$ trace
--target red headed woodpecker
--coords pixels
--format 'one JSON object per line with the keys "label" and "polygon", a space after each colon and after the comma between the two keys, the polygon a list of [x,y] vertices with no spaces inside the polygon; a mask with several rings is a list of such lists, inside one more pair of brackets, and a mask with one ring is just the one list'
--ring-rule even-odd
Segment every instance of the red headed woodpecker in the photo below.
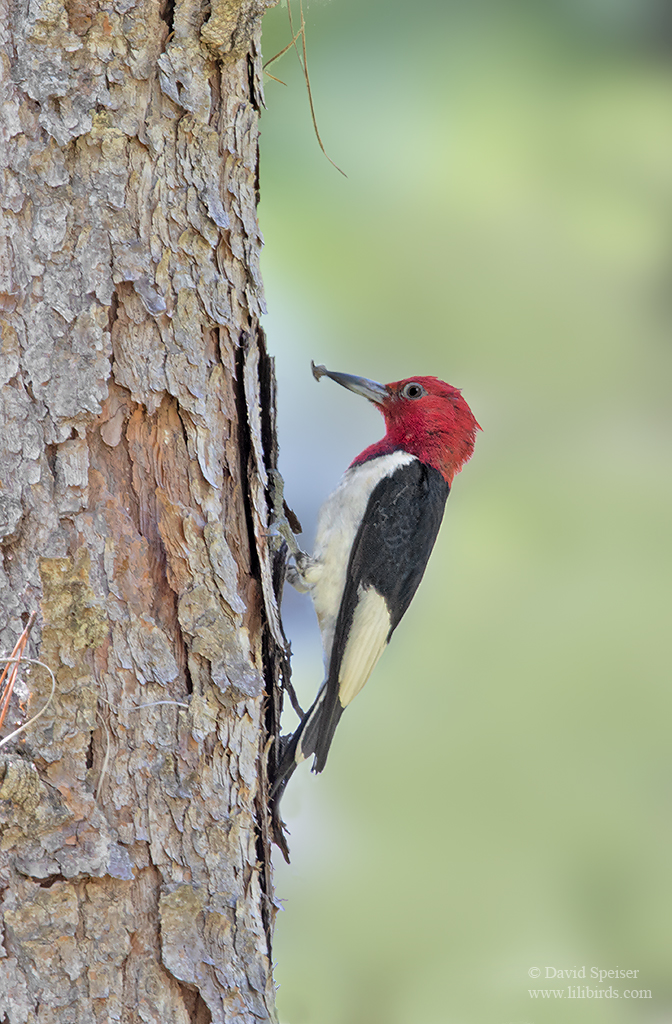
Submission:
{"label": "red headed woodpecker", "polygon": [[458,389],[434,377],[420,376],[385,385],[311,364],[315,378],[328,377],[377,405],[385,418],[385,438],[365,449],[351,464],[339,485],[320,509],[314,555],[303,554],[292,537],[288,537],[295,564],[287,577],[298,589],[310,591],[317,615],[323,643],[326,677],[316,699],[283,750],[271,793],[279,796],[297,764],[314,754],[313,772],[323,770],[335,730],[345,708],[363,688],[410,603],[421,580],[438,532],[453,478],[472,455],[478,423]]}

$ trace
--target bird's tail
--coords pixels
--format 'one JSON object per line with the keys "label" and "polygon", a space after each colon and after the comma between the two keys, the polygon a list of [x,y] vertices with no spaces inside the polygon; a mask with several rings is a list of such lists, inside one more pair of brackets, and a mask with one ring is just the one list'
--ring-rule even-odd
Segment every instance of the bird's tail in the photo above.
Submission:
{"label": "bird's tail", "polygon": [[[312,754],[316,754],[323,745],[320,736],[325,707],[326,687],[323,686],[312,705],[305,715],[283,751],[271,788],[270,799],[279,799],[289,779],[298,765]],[[319,772],[323,770],[329,743],[322,756],[317,756],[312,770]],[[330,731],[330,741],[336,723]]]}

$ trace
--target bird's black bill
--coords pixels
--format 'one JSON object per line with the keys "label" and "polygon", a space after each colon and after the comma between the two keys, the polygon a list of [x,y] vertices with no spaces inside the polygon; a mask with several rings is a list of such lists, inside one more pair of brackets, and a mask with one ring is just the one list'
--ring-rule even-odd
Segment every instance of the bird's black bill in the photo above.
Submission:
{"label": "bird's black bill", "polygon": [[348,389],[377,404],[381,404],[390,396],[386,386],[374,381],[365,378],[327,370],[326,366],[310,363],[313,375],[318,382],[322,376],[326,376]]}

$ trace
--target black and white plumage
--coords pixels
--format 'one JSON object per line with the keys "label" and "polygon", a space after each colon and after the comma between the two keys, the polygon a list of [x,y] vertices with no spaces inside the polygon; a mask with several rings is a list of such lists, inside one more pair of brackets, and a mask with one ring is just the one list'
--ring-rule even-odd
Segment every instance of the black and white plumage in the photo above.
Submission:
{"label": "black and white plumage", "polygon": [[[335,729],[345,708],[362,689],[408,607],[420,583],[441,524],[453,474],[411,437],[399,443],[390,427],[388,408],[398,400],[411,402],[417,419],[417,398],[398,396],[410,388],[407,381],[385,386],[343,374],[333,374],[321,371],[380,405],[389,425],[385,439],[359,455],[320,510],[313,556],[294,550],[295,567],[288,577],[298,589],[309,591],[318,617],[324,651],[325,680],[315,700],[284,749],[273,781],[272,795],[279,795],[298,763],[314,754],[313,771],[323,770]],[[415,378],[411,383],[420,398],[428,394],[425,385],[436,378]]]}

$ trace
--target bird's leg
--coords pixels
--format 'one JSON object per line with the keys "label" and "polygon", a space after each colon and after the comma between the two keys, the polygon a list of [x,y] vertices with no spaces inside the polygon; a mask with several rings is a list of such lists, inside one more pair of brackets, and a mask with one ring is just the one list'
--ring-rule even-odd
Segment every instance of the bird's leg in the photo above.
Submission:
{"label": "bird's leg", "polygon": [[272,503],[272,519],[268,534],[275,546],[279,548],[283,541],[286,543],[289,555],[294,561],[294,566],[288,566],[286,580],[299,591],[305,592],[308,588],[304,578],[304,571],[312,561],[311,557],[301,549],[296,540],[295,532],[301,533],[301,527],[298,520],[286,503],[284,497],[284,481],[278,470],[269,470],[270,488]]}

